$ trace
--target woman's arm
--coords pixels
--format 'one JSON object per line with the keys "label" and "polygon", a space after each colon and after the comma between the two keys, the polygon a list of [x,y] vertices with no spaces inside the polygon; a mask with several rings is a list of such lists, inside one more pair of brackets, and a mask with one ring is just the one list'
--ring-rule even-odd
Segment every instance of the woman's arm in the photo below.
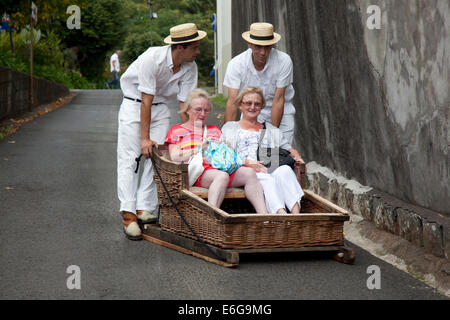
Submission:
{"label": "woman's arm", "polygon": [[178,145],[174,144],[169,144],[168,146],[170,158],[173,162],[181,163],[182,162],[188,162],[191,156],[197,153],[199,151],[196,148],[187,150],[181,150],[181,149]]}

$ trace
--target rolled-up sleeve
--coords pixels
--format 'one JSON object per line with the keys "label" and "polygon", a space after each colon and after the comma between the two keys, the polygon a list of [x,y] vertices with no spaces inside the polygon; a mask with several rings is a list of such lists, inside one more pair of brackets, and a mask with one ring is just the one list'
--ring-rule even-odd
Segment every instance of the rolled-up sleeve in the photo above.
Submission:
{"label": "rolled-up sleeve", "polygon": [[239,89],[240,87],[242,78],[240,74],[240,69],[239,65],[236,60],[231,60],[228,64],[226,72],[224,79],[223,85],[229,88],[235,89]]}
{"label": "rolled-up sleeve", "polygon": [[190,92],[196,88],[197,88],[198,75],[198,71],[196,63],[192,63],[188,70],[179,81],[179,91],[177,95],[178,101],[183,102],[185,102]]}
{"label": "rolled-up sleeve", "polygon": [[293,81],[293,64],[291,59],[287,54],[283,59],[282,63],[280,67],[280,71],[276,84],[277,88],[283,88],[289,86]]}
{"label": "rolled-up sleeve", "polygon": [[[156,80],[158,69],[157,64],[151,59],[147,58],[142,61],[138,73],[138,84],[139,82],[138,90],[143,93],[152,95],[156,95]],[[147,57],[151,57],[150,55]]]}

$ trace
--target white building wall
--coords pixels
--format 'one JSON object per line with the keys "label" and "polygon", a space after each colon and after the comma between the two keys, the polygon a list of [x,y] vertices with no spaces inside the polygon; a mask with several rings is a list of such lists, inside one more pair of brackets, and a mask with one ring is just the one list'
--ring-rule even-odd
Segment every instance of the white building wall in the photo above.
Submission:
{"label": "white building wall", "polygon": [[227,93],[226,88],[223,87],[223,82],[227,66],[232,57],[232,20],[231,13],[232,0],[217,0],[217,42],[218,58],[217,62],[218,82],[218,93],[226,95]]}

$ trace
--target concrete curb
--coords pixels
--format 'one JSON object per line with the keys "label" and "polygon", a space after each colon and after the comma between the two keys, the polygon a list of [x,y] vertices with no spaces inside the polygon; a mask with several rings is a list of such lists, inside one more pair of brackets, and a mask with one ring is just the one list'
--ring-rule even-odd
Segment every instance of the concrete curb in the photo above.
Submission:
{"label": "concrete curb", "polygon": [[450,259],[450,218],[439,213],[404,202],[378,190],[360,184],[356,181],[347,179],[327,168],[321,166],[314,162],[309,162],[307,166],[307,174],[309,182],[309,189],[323,197],[333,202],[372,223],[379,229],[401,237],[439,258]]}
{"label": "concrete curb", "polygon": [[377,257],[393,265],[399,269],[426,283],[448,297],[450,297],[450,238],[450,219],[436,212],[408,204],[378,190],[364,186],[353,180],[349,180],[325,167],[321,166],[314,162],[309,162],[307,167],[308,189],[350,211],[350,221],[344,225],[344,230],[346,239]]}

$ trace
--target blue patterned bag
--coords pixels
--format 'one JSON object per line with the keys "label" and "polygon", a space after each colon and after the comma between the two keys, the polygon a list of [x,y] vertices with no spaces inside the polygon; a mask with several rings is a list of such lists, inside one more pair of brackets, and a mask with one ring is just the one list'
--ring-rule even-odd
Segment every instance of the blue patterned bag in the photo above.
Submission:
{"label": "blue patterned bag", "polygon": [[219,142],[209,141],[207,148],[203,148],[203,154],[207,162],[213,167],[219,170],[224,171],[231,174],[243,165],[243,160],[236,152],[236,151],[227,145],[226,142]]}

